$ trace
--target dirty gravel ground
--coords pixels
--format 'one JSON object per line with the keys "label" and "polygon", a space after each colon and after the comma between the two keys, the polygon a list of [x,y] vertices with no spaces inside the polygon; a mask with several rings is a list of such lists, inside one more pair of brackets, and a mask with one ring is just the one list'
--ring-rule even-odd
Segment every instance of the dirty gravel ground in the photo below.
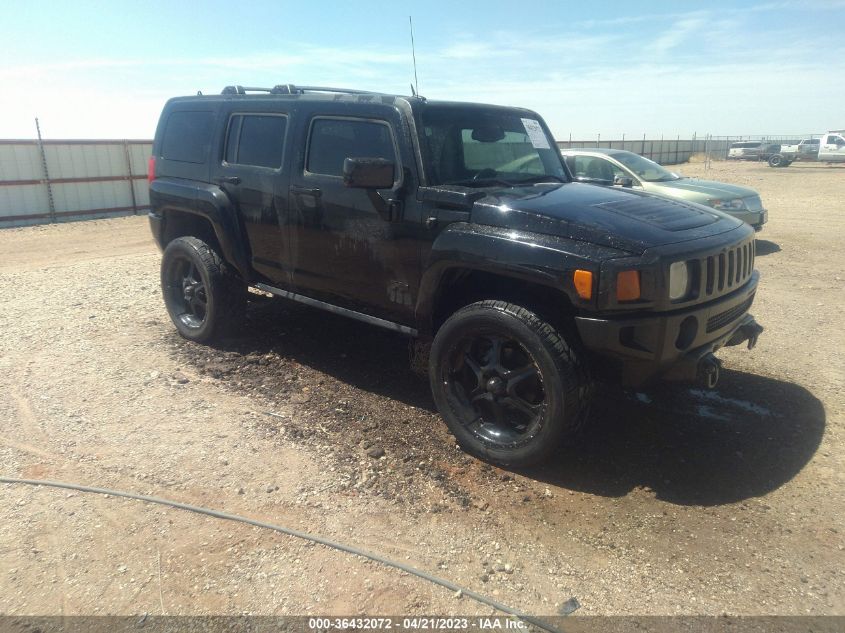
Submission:
{"label": "dirty gravel ground", "polygon": [[[142,217],[0,231],[0,470],[4,475],[61,480],[128,490],[204,505],[336,538],[419,566],[531,613],[552,615],[569,596],[578,596],[585,614],[845,614],[843,459],[845,256],[845,169],[808,164],[776,171],[760,164],[715,163],[706,175],[702,164],[680,166],[681,172],[749,185],[760,190],[771,217],[757,244],[763,281],[753,312],[767,329],[753,353],[737,347],[720,352],[727,369],[716,392],[677,387],[630,394],[604,390],[584,439],[541,470],[505,472],[459,453],[434,410],[425,382],[408,370],[408,341],[381,330],[280,301],[255,301],[241,335],[215,348],[193,345],[176,337],[159,298],[157,253]],[[407,575],[328,549],[265,531],[133,501],[3,484],[0,501],[0,614],[488,614],[491,610]]]}

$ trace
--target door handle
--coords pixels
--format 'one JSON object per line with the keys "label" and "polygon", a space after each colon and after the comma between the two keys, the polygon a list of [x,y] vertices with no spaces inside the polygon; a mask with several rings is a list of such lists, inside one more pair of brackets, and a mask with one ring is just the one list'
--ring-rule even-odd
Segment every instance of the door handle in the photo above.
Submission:
{"label": "door handle", "polygon": [[218,178],[218,182],[221,184],[233,184],[235,185],[240,184],[241,180],[240,176],[227,176]]}
{"label": "door handle", "polygon": [[306,195],[311,196],[317,198],[321,196],[321,189],[317,188],[311,188],[299,186],[291,186],[290,190],[293,194]]}

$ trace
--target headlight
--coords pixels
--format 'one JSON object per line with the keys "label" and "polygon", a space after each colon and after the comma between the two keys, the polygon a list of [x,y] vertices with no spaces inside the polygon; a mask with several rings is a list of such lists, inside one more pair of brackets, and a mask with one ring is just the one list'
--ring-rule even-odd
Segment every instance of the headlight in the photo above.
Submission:
{"label": "headlight", "polygon": [[735,211],[745,209],[745,204],[743,200],[739,198],[735,199],[724,200],[716,199],[708,200],[708,204],[715,209],[723,211]]}
{"label": "headlight", "polygon": [[669,272],[669,296],[671,300],[681,299],[687,295],[690,289],[690,283],[689,266],[687,262],[675,262],[670,265]]}

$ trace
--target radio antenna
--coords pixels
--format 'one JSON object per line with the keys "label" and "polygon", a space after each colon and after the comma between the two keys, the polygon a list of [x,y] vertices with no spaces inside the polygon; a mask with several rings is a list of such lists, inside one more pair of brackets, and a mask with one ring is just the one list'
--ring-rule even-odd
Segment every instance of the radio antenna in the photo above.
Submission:
{"label": "radio antenna", "polygon": [[416,61],[415,54],[415,48],[413,27],[412,16],[409,16],[409,22],[410,34],[412,49],[412,56],[414,72],[414,86],[412,86],[412,91],[414,96],[418,96],[419,92]]}

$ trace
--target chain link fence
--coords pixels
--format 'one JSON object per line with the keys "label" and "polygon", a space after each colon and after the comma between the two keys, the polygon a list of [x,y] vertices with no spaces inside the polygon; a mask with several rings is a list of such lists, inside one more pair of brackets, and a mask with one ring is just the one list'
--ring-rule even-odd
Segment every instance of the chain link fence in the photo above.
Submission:
{"label": "chain link fence", "polygon": [[753,135],[721,136],[708,134],[685,139],[680,136],[669,138],[662,136],[658,138],[648,138],[645,134],[641,137],[630,137],[624,134],[618,139],[602,139],[599,134],[593,139],[583,140],[573,139],[571,135],[568,140],[558,140],[558,146],[562,149],[575,149],[594,148],[626,150],[643,156],[664,165],[670,165],[688,162],[693,155],[700,155],[703,161],[726,160],[731,145],[738,142],[759,141],[767,145],[797,143],[802,139],[821,136],[818,132],[799,135]]}

